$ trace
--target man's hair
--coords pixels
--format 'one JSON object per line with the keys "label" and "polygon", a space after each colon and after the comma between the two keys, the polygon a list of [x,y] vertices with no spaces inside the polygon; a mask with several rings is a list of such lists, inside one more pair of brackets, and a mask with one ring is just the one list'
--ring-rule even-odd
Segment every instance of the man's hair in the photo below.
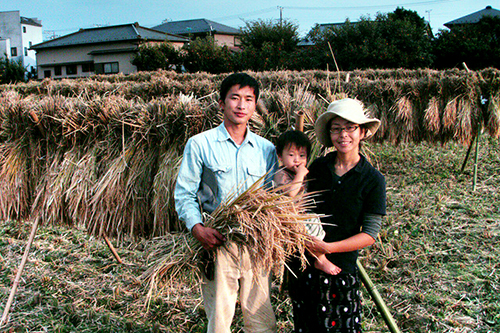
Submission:
{"label": "man's hair", "polygon": [[254,78],[249,75],[245,73],[233,73],[225,78],[222,82],[220,88],[220,98],[223,102],[226,97],[228,92],[233,86],[238,85],[242,88],[247,87],[253,88],[256,102],[259,96],[259,83]]}
{"label": "man's hair", "polygon": [[278,156],[282,155],[284,149],[293,143],[297,148],[305,147],[307,153],[307,157],[309,160],[311,149],[311,143],[309,139],[306,134],[300,131],[296,130],[289,130],[280,135],[277,140],[276,145],[276,149]]}

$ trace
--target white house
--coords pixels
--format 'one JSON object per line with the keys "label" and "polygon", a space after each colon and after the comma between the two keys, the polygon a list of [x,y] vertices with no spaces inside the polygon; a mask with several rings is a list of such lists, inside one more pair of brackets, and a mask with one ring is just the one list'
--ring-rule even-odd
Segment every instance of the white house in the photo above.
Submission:
{"label": "white house", "polygon": [[5,11],[0,13],[0,57],[8,56],[7,58],[17,61],[21,61],[22,65],[30,72],[32,68],[36,68],[36,56],[35,51],[30,49],[32,45],[33,45],[43,42],[42,27],[41,21],[36,18],[28,18],[20,16],[20,11]]}

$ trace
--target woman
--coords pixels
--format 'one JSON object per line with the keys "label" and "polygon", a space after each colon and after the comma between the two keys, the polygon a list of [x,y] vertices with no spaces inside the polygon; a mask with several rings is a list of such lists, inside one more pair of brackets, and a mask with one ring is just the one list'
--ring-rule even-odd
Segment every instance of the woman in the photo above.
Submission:
{"label": "woman", "polygon": [[372,245],[377,237],[386,207],[385,182],[384,176],[372,166],[360,152],[360,144],[376,132],[380,124],[378,119],[369,118],[365,115],[362,104],[356,100],[348,98],[331,103],[326,112],[319,117],[315,124],[315,132],[320,143],[327,147],[336,147],[335,151],[315,160],[310,167],[308,177],[308,191],[314,192],[319,191],[315,213],[328,215],[322,220],[326,235],[324,242],[317,240],[313,250],[323,249],[330,261],[342,269],[338,275],[329,275],[311,266],[299,274],[298,278],[291,281],[290,290],[293,305],[295,332],[361,332],[361,313],[359,287],[360,285],[356,263],[359,249]]}

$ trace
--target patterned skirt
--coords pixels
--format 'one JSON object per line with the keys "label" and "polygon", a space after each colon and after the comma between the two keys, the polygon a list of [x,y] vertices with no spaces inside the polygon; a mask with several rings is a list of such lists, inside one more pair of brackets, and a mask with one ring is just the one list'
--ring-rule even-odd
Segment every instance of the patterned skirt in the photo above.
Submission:
{"label": "patterned skirt", "polygon": [[357,333],[361,332],[361,306],[359,289],[360,285],[358,274],[352,274],[342,273],[335,276],[329,275],[316,269],[310,268],[303,272],[298,279],[291,279],[289,289],[290,295],[292,300],[295,331],[297,333],[304,333],[309,332],[313,333],[328,332]]}

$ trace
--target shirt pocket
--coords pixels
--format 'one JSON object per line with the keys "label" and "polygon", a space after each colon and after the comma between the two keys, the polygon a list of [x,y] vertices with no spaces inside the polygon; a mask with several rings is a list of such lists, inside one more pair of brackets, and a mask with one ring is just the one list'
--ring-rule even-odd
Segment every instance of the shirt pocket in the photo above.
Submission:
{"label": "shirt pocket", "polygon": [[266,174],[266,166],[261,164],[259,165],[255,164],[247,167],[247,176],[248,180],[250,183],[249,185],[253,184]]}
{"label": "shirt pocket", "polygon": [[212,172],[215,177],[217,189],[218,189],[217,194],[218,200],[224,197],[227,193],[229,188],[233,186],[234,181],[232,173],[232,166],[224,164],[211,164],[205,166]]}

